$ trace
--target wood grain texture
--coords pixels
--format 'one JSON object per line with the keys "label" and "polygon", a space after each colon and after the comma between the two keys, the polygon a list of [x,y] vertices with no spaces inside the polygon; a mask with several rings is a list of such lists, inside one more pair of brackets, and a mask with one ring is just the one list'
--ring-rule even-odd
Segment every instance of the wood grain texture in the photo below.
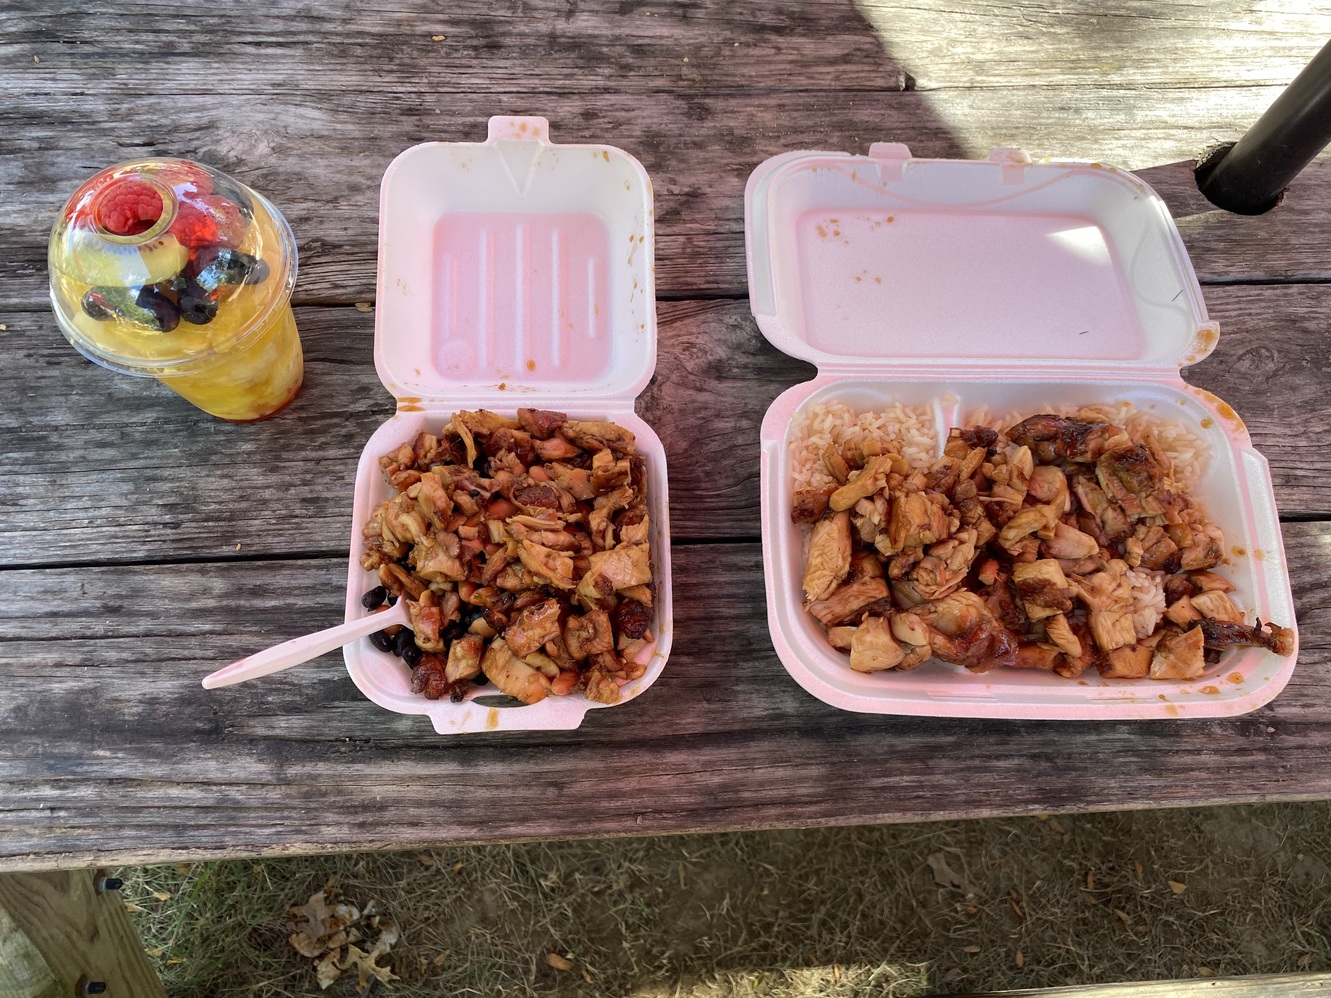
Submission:
{"label": "wood grain texture", "polygon": [[1325,567],[1331,524],[1287,524],[1285,538],[1295,589],[1302,657],[1289,686],[1272,704],[1244,717],[1221,720],[1093,723],[972,721],[856,715],[827,707],[796,686],[776,659],[766,631],[760,550],[757,544],[684,546],[674,549],[676,642],[665,671],[647,695],[621,707],[591,713],[577,732],[437,737],[426,720],[387,713],[359,697],[334,654],[262,680],[208,693],[197,685],[204,674],[247,651],[336,621],[346,565],[342,559],[5,572],[10,598],[0,603],[0,640],[6,650],[0,719],[0,869],[145,862],[181,857],[267,855],[500,840],[915,820],[929,818],[1331,796],[1331,583]]}
{"label": "wood grain texture", "polygon": [[106,165],[145,155],[181,155],[219,166],[267,195],[293,224],[300,256],[297,303],[349,303],[374,297],[378,195],[382,173],[396,154],[416,143],[435,140],[484,141],[488,115],[532,113],[548,116],[554,142],[617,144],[640,159],[653,179],[657,228],[657,291],[664,297],[740,295],[746,292],[743,229],[743,187],[754,167],[772,155],[796,149],[833,149],[864,154],[875,140],[905,141],[919,157],[985,157],[994,146],[1022,146],[1034,155],[1098,160],[1141,172],[1180,219],[1185,241],[1201,280],[1328,280],[1331,268],[1320,249],[1331,237],[1323,206],[1331,196],[1331,165],[1321,159],[1299,176],[1281,208],[1253,219],[1214,210],[1196,191],[1191,172],[1195,158],[1220,141],[1237,138],[1281,91],[1275,87],[1221,87],[1191,90],[1032,86],[930,93],[754,94],[664,89],[654,97],[541,93],[421,94],[275,92],[254,96],[227,92],[157,96],[23,94],[0,102],[0,185],[12,193],[0,203],[0,276],[7,305],[41,307],[46,303],[46,239],[61,205],[81,181]]}
{"label": "wood grain texture", "polygon": [[[47,313],[0,313],[17,345],[0,371],[0,470],[7,499],[0,507],[0,566],[191,560],[346,552],[351,534],[351,500],[357,459],[372,431],[393,412],[392,401],[378,380],[372,364],[372,316],[354,309],[306,307],[297,311],[306,351],[306,384],[293,406],[274,420],[248,426],[225,425],[201,413],[153,381],[112,374],[85,361],[58,336]],[[657,372],[637,406],[665,443],[671,493],[672,533],[678,540],[756,538],[759,534],[758,430],[766,409],[782,390],[814,377],[813,367],[780,354],[762,338],[744,301],[661,302]],[[1331,510],[1331,458],[1322,442],[1331,434],[1331,417],[1323,402],[1331,355],[1326,316],[1331,313],[1331,286],[1208,287],[1208,307],[1223,331],[1214,355],[1185,373],[1189,381],[1226,399],[1245,419],[1257,447],[1268,458],[1280,508],[1288,516],[1305,516]]]}
{"label": "wood grain texture", "polygon": [[1323,973],[1307,973],[1220,978],[1082,985],[977,993],[959,996],[959,998],[1200,998],[1205,995],[1226,998],[1309,998],[1327,994],[1331,989],[1331,975]]}
{"label": "wood grain texture", "polygon": [[104,983],[108,995],[138,998],[165,998],[164,988],[147,959],[118,892],[97,893],[92,874],[85,871],[0,874],[0,904],[42,956],[60,986],[60,995],[80,995],[76,987],[81,978]]}

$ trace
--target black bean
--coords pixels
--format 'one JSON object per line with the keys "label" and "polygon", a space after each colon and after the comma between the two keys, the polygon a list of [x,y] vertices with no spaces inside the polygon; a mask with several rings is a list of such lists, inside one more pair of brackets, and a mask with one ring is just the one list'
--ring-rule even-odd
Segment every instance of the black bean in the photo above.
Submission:
{"label": "black bean", "polygon": [[413,669],[418,665],[422,658],[424,653],[413,641],[404,648],[399,653],[404,662]]}
{"label": "black bean", "polygon": [[394,653],[401,657],[408,646],[415,647],[415,643],[414,632],[409,628],[404,627],[396,635],[394,639]]}
{"label": "black bean", "polygon": [[479,686],[487,685],[489,681],[487,676],[482,672],[471,680],[474,685]]}
{"label": "black bean", "polygon": [[376,609],[384,603],[388,595],[387,590],[382,586],[377,586],[367,591],[362,597],[361,602],[363,607],[370,610]]}
{"label": "black bean", "polygon": [[372,645],[380,651],[389,652],[393,650],[394,642],[393,638],[384,629],[370,634],[370,640]]}

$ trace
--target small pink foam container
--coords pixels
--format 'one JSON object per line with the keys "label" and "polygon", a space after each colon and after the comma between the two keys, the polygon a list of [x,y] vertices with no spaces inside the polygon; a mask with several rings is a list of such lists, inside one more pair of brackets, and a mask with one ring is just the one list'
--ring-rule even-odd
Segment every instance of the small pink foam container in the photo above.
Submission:
{"label": "small pink foam container", "polygon": [[768,159],[753,172],[746,188],[746,241],[751,307],[761,331],[778,350],[815,364],[818,377],[777,397],[761,427],[762,534],[769,631],[778,656],[793,678],[813,696],[842,709],[869,713],[1026,719],[1106,719],[1227,716],[1251,711],[1274,698],[1286,684],[1297,660],[1254,648],[1232,649],[1198,681],[1115,680],[1089,673],[1073,681],[1052,674],[1009,669],[980,674],[934,660],[909,673],[857,674],[802,606],[804,532],[791,522],[792,485],[789,446],[793,419],[807,406],[838,400],[859,411],[900,403],[928,407],[941,446],[950,429],[983,404],[995,415],[1058,406],[1123,401],[1189,428],[1211,451],[1199,495],[1226,536],[1230,562],[1220,570],[1236,585],[1235,601],[1249,613],[1294,629],[1295,613],[1268,466],[1235,411],[1214,396],[1183,383],[1179,370],[1208,356],[1219,338],[1181,239],[1164,203],[1143,181],[1128,173],[1093,163],[1032,160],[1020,150],[997,149],[987,161],[917,160],[903,144],[879,143],[866,155],[799,151]]}
{"label": "small pink foam container", "polygon": [[[370,437],[358,464],[345,615],[348,621],[365,615],[360,596],[379,581],[359,564],[364,547],[361,530],[377,503],[394,495],[379,466],[379,458],[425,430],[437,433],[455,410],[484,408],[512,417],[519,407],[558,409],[576,419],[611,420],[632,431],[648,467],[652,560],[657,587],[652,651],[645,675],[623,687],[621,705],[641,695],[659,676],[670,651],[673,633],[666,456],[659,437],[634,411],[635,399],[652,377],[656,356],[652,185],[635,158],[612,146],[551,143],[546,118],[491,117],[485,143],[425,143],[403,151],[386,170],[381,190],[374,362],[381,381],[398,402],[398,411]],[[553,730],[578,728],[589,709],[605,707],[576,694],[515,706],[492,686],[474,689],[462,703],[428,700],[409,691],[410,672],[400,660],[361,639],[343,648],[348,674],[366,697],[390,711],[426,715],[441,735],[486,730]]]}

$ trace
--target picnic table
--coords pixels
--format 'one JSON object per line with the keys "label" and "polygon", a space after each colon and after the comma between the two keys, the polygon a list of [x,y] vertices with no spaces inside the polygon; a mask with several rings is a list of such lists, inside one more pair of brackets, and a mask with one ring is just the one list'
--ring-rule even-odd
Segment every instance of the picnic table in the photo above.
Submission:
{"label": "picnic table", "polygon": [[[314,4],[282,0],[181,9],[176,5],[11,0],[0,15],[0,436],[0,872],[587,836],[617,836],[1331,797],[1331,571],[1331,431],[1327,161],[1314,162],[1269,215],[1242,218],[1213,208],[1196,190],[1192,164],[1211,145],[1239,137],[1331,33],[1331,10],[1109,0],[1080,5],[873,0],[806,3],[541,0]],[[759,421],[775,396],[815,373],[765,342],[748,309],[742,196],[748,174],[770,155],[803,148],[865,152],[874,141],[905,142],[916,156],[982,158],[993,146],[1100,161],[1135,171],[1161,194],[1177,221],[1222,336],[1213,354],[1184,377],[1233,405],[1271,466],[1297,608],[1302,651],[1290,684],[1273,703],[1245,716],[1214,720],[1047,722],[876,716],[839,711],[807,695],[783,670],[767,634],[759,521]],[[386,713],[356,692],[337,653],[262,680],[206,692],[200,677],[235,658],[342,619],[355,464],[367,437],[395,410],[372,365],[378,195],[384,168],[402,149],[429,140],[483,141],[491,114],[542,114],[556,142],[613,143],[640,159],[654,182],[659,343],[655,377],[637,404],[668,452],[675,617],[674,647],[660,681],[634,702],[590,714],[577,731],[438,736],[425,718]],[[232,425],[208,417],[155,382],[117,375],[86,362],[60,337],[47,300],[46,236],[64,198],[98,168],[147,154],[181,156],[217,166],[266,194],[290,219],[301,253],[294,305],[305,348],[306,385],[290,409],[257,425]]]}

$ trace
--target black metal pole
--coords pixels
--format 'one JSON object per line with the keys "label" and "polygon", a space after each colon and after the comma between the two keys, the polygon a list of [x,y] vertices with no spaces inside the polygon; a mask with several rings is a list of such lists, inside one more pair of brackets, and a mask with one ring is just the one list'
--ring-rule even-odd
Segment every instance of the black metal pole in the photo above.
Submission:
{"label": "black metal pole", "polygon": [[1219,150],[1196,168],[1196,178],[1201,192],[1216,206],[1238,214],[1259,215],[1279,203],[1287,186],[1331,140],[1331,42],[1327,43],[1251,128],[1233,146]]}

